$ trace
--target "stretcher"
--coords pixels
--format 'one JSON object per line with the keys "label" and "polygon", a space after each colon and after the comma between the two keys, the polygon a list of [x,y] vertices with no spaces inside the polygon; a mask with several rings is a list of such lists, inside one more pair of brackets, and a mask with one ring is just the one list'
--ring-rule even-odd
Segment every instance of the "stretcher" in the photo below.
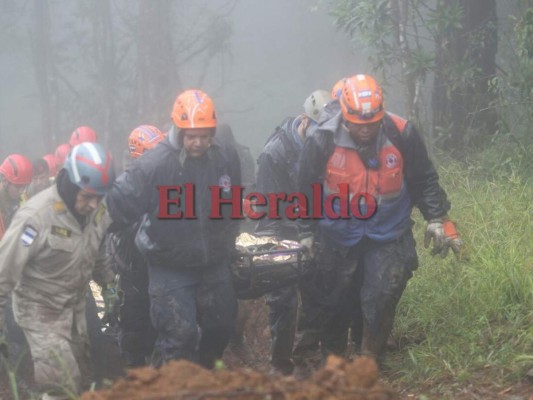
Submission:
{"label": "stretcher", "polygon": [[261,297],[267,293],[296,283],[311,270],[312,262],[307,256],[305,248],[297,242],[288,240],[279,240],[273,237],[257,237],[243,232],[237,237],[236,244],[238,259],[231,264],[234,287],[239,299],[253,299]]}

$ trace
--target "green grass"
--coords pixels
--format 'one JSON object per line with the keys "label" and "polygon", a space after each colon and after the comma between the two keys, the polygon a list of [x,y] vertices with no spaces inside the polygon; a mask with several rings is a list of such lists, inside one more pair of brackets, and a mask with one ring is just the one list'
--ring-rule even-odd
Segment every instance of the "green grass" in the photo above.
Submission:
{"label": "green grass", "polygon": [[394,333],[401,346],[401,350],[390,354],[385,365],[393,380],[412,387],[450,382],[457,384],[480,381],[503,385],[520,380],[533,363],[533,187],[514,173],[504,178],[490,179],[456,162],[446,160],[440,170],[441,182],[452,202],[451,218],[455,221],[467,247],[468,261],[457,261],[450,252],[447,259],[431,256],[429,249],[423,249],[424,222],[419,214],[415,215],[416,223],[415,234],[417,239],[420,266],[411,280],[399,304]]}

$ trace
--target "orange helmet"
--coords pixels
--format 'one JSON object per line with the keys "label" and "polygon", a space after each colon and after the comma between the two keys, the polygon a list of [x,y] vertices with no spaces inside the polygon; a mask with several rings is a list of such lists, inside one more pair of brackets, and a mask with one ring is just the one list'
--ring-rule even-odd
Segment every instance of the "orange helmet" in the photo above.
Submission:
{"label": "orange helmet", "polygon": [[27,185],[31,183],[33,175],[33,169],[32,162],[25,157],[19,154],[12,154],[7,157],[0,166],[0,172],[8,182],[17,185]]}
{"label": "orange helmet", "polygon": [[56,163],[56,159],[55,155],[50,153],[51,154],[47,154],[42,157],[47,163],[49,168],[49,173],[51,177],[55,176],[57,173]]}
{"label": "orange helmet", "polygon": [[160,132],[158,128],[148,125],[141,125],[134,129],[130,134],[128,138],[129,151],[132,158],[137,158],[141,156],[145,151],[153,148],[159,142],[164,139],[164,135]]}
{"label": "orange helmet", "polygon": [[215,128],[217,123],[214,105],[210,97],[200,90],[192,89],[183,92],[176,98],[171,115],[171,117],[176,126],[181,129],[194,128]]}
{"label": "orange helmet", "polygon": [[57,167],[58,166],[62,166],[67,156],[71,149],[71,147],[69,144],[65,143],[66,144],[60,144],[56,149],[54,155],[55,155],[56,169]]}
{"label": "orange helmet", "polygon": [[385,113],[383,105],[382,90],[375,80],[375,79],[368,75],[358,74],[347,79],[343,87],[340,99],[340,103],[344,119],[355,124],[366,124],[376,122],[382,119]]}
{"label": "orange helmet", "polygon": [[334,99],[339,99],[341,95],[344,84],[346,80],[346,78],[343,78],[336,82],[332,89],[331,93],[331,97]]}
{"label": "orange helmet", "polygon": [[80,126],[73,131],[70,138],[69,143],[71,147],[73,147],[81,143],[86,142],[93,142],[93,143],[97,142],[97,135],[95,131],[91,128],[86,126]]}

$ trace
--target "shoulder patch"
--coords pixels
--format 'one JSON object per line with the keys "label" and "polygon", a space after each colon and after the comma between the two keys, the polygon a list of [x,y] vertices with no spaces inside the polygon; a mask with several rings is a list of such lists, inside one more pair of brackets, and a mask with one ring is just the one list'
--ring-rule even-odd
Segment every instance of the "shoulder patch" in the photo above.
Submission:
{"label": "shoulder patch", "polygon": [[56,201],[53,206],[54,211],[59,214],[60,213],[66,212],[66,207],[64,203],[60,201]]}
{"label": "shoulder patch", "polygon": [[106,209],[105,205],[101,202],[100,203],[97,210],[95,214],[94,220],[94,224],[97,225],[98,225],[101,219],[106,211]]}
{"label": "shoulder patch", "polygon": [[231,190],[231,179],[229,175],[225,174],[219,178],[219,186],[221,186],[223,191],[227,193],[228,192]]}
{"label": "shoulder patch", "polygon": [[26,225],[21,236],[21,240],[23,245],[26,246],[30,246],[38,236],[38,232],[35,228],[30,225]]}
{"label": "shoulder patch", "polygon": [[72,231],[71,230],[66,228],[53,225],[51,228],[51,234],[64,238],[68,238],[71,237],[72,233]]}

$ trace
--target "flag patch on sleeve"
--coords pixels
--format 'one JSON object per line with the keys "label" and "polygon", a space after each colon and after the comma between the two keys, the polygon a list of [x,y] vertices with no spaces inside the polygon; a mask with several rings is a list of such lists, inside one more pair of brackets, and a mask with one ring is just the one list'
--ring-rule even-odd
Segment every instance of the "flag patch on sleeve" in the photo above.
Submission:
{"label": "flag patch on sleeve", "polygon": [[29,246],[33,243],[36,238],[38,234],[37,230],[30,225],[26,225],[21,236],[21,240],[23,245],[25,246]]}

